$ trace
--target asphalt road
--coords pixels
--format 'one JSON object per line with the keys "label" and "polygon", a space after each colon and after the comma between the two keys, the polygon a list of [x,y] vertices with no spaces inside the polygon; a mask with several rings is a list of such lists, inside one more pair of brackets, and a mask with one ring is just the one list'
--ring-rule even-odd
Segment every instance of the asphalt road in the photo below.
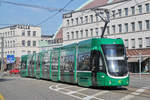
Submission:
{"label": "asphalt road", "polygon": [[[75,85],[68,84],[62,83],[58,83],[50,81],[44,80],[39,80],[28,78],[23,78],[16,76],[7,76],[0,79],[0,100],[132,100],[150,100],[150,83],[147,83],[148,80],[147,79],[145,84],[143,84],[144,82],[142,80],[143,87],[138,81],[138,77],[134,76],[132,76],[130,80],[133,80],[129,87],[122,87],[117,89],[107,88],[86,88]],[[147,78],[148,77],[144,77],[143,80]],[[135,84],[133,82],[138,83],[134,85]],[[136,79],[137,77],[137,81]]]}

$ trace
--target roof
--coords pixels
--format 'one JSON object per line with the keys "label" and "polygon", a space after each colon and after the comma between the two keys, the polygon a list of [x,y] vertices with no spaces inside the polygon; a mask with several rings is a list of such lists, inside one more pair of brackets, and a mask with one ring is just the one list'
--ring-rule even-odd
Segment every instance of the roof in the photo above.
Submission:
{"label": "roof", "polygon": [[58,31],[57,31],[55,36],[53,37],[56,39],[64,38],[63,37],[63,31],[61,26]]}
{"label": "roof", "polygon": [[143,49],[133,49],[127,50],[127,56],[130,57],[135,56],[139,56],[141,53],[141,55],[145,55],[148,56],[149,55],[150,57],[150,48],[147,48]]}
{"label": "roof", "polygon": [[126,1],[124,0],[89,0],[88,3],[83,4],[80,8],[80,9],[77,10],[83,10],[96,7],[105,5],[118,2],[121,1]]}

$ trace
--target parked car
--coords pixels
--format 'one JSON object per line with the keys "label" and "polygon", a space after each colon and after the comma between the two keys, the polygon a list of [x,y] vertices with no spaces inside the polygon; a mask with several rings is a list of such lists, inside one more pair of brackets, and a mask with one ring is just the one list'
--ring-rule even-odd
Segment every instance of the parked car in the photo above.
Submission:
{"label": "parked car", "polygon": [[8,72],[11,74],[18,74],[20,72],[18,68],[15,68],[11,70]]}

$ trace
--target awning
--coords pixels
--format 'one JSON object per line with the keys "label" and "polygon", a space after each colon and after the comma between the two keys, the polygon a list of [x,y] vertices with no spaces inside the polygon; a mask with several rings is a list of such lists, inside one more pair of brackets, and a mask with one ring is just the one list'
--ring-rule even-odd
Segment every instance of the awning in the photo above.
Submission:
{"label": "awning", "polygon": [[[139,57],[129,57],[128,60],[128,62],[138,62],[139,61]],[[146,60],[148,57],[142,57],[142,61]]]}

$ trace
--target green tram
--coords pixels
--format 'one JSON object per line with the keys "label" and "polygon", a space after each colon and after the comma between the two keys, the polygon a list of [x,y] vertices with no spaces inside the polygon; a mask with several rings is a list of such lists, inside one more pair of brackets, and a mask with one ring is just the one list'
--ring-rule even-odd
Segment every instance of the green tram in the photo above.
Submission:
{"label": "green tram", "polygon": [[122,39],[99,38],[92,38],[92,39],[81,41],[82,42],[72,44],[51,50],[31,55],[25,55],[21,57],[21,64],[20,75],[23,77],[31,77],[45,79],[56,81],[65,82],[73,84],[78,84],[78,85],[87,87],[94,86],[127,86],[129,83],[129,74],[127,66],[127,60],[126,53],[123,41]]}

